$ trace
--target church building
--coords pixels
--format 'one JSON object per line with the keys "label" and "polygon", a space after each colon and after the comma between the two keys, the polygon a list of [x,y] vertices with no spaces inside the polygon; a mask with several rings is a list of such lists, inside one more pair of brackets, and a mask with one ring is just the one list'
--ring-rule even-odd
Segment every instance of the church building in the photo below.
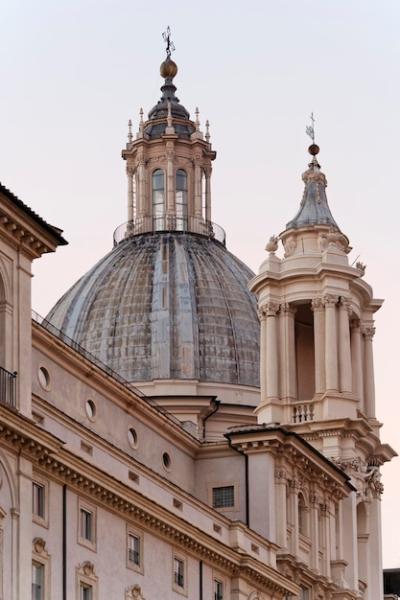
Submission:
{"label": "church building", "polygon": [[[193,119],[177,98],[174,80],[178,72],[167,37],[167,57],[161,65],[162,96],[145,119],[142,111],[137,133],[129,126],[128,142],[122,152],[127,174],[127,221],[114,232],[113,248],[70,288],[43,319],[31,310],[32,261],[66,243],[61,230],[45,221],[3,185],[0,190],[0,600],[383,600],[380,499],[383,491],[379,469],[396,454],[380,440],[375,406],[373,352],[374,314],[382,305],[365,279],[364,264],[349,265],[350,240],[333,218],[326,195],[327,182],[319,163],[319,148],[313,140],[303,178],[304,192],[299,209],[280,234],[270,238],[257,276],[228,250],[224,229],[212,221],[212,166],[217,154],[211,145],[208,123],[202,131],[197,110]],[[293,199],[293,215],[299,203]]]}

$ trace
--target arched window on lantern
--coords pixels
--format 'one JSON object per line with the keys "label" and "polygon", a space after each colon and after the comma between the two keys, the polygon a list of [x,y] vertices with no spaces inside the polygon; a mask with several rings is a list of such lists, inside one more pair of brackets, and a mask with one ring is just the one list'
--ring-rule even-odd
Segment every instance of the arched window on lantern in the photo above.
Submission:
{"label": "arched window on lantern", "polygon": [[175,193],[176,215],[176,230],[186,230],[188,225],[187,226],[188,208],[188,193],[187,174],[183,169],[179,169],[176,173],[176,189]]}
{"label": "arched window on lantern", "polygon": [[298,515],[299,529],[299,533],[304,536],[309,536],[309,512],[304,497],[301,492],[298,496]]}
{"label": "arched window on lantern", "polygon": [[152,204],[153,226],[153,230],[163,230],[166,228],[165,223],[165,194],[164,173],[162,169],[158,169],[152,173]]}

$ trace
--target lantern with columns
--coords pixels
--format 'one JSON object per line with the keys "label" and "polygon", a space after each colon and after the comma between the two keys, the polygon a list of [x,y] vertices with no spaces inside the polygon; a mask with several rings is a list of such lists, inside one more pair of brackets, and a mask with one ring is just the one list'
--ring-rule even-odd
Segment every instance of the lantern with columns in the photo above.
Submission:
{"label": "lantern with columns", "polygon": [[148,115],[148,120],[143,121],[143,111],[140,112],[139,130],[134,140],[131,125],[129,125],[128,142],[122,153],[127,165],[128,189],[128,221],[116,231],[117,243],[124,237],[154,231],[185,231],[215,237],[221,241],[224,236],[223,231],[211,222],[211,188],[210,181],[212,169],[211,165],[216,156],[211,146],[208,120],[206,124],[206,134],[201,133],[198,108],[195,121],[191,120],[188,112],[180,103],[175,94],[176,90],[173,80],[177,73],[177,64],[168,56],[161,65],[160,72],[165,81],[161,88],[162,94],[161,98]]}

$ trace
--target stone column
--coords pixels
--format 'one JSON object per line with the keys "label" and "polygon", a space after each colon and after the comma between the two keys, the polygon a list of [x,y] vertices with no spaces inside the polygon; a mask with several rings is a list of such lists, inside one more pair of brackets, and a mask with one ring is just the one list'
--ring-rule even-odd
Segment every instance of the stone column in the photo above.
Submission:
{"label": "stone column", "polygon": [[311,550],[311,568],[318,572],[319,569],[319,530],[318,507],[318,499],[314,493],[310,498],[310,529],[312,545]]}
{"label": "stone column", "polygon": [[327,503],[325,503],[320,506],[321,516],[322,538],[323,547],[324,551],[322,572],[326,577],[330,577],[330,562],[331,558],[330,545],[330,530],[329,511],[329,507]]}
{"label": "stone column", "polygon": [[18,573],[18,581],[17,579],[18,593],[17,598],[31,598],[31,592],[32,554],[32,463],[21,455],[18,458],[18,489],[20,501],[18,519],[18,547],[17,551]]}
{"label": "stone column", "polygon": [[138,214],[141,218],[146,215],[146,208],[145,185],[145,164],[143,159],[139,160],[138,169]]}
{"label": "stone column", "polygon": [[298,482],[292,479],[289,483],[289,496],[290,510],[292,517],[292,529],[291,544],[290,552],[296,557],[298,556],[299,548],[299,525],[298,502]]}
{"label": "stone column", "polygon": [[278,400],[279,396],[279,371],[278,348],[278,319],[277,315],[279,308],[279,304],[270,301],[266,306],[266,390],[266,395],[269,400]]}
{"label": "stone column", "polygon": [[260,393],[261,404],[265,403],[267,395],[266,388],[266,365],[267,361],[266,354],[266,310],[261,308],[258,312],[260,323],[260,381],[261,395]]}
{"label": "stone column", "polygon": [[202,218],[202,196],[201,183],[202,171],[199,160],[201,158],[197,156],[195,158],[195,168],[194,170],[195,174],[194,187],[195,191],[194,214],[196,218]]}
{"label": "stone column", "polygon": [[126,173],[127,171],[128,187],[127,208],[128,222],[132,221],[134,216],[133,213],[133,179],[134,173],[132,169],[131,168],[127,168]]}
{"label": "stone column", "polygon": [[315,394],[322,394],[325,390],[325,346],[324,348],[325,340],[325,323],[324,304],[322,298],[314,298],[312,301],[311,306],[314,316],[314,344],[315,366]]}
{"label": "stone column", "polygon": [[351,354],[350,337],[349,314],[351,311],[350,301],[347,299],[342,297],[340,300],[339,309],[339,361],[340,383],[340,391],[351,393],[352,391],[352,369]]}
{"label": "stone column", "polygon": [[351,345],[352,367],[353,378],[352,383],[353,392],[359,400],[360,404],[360,408],[363,412],[365,410],[364,403],[363,380],[363,371],[362,348],[362,338],[360,326],[360,322],[358,319],[351,322]]}
{"label": "stone column", "polygon": [[[166,204],[167,210],[166,210],[168,219],[170,220],[176,215],[175,198],[175,188],[174,165],[174,146],[173,142],[167,142],[166,149],[167,170],[166,193],[167,202]],[[167,223],[167,227],[174,227],[172,222]]]}
{"label": "stone column", "polygon": [[207,170],[205,173],[205,180],[206,188],[205,192],[206,206],[206,211],[205,218],[207,221],[211,221],[211,170]]}
{"label": "stone column", "polygon": [[280,338],[281,342],[280,347],[280,367],[281,395],[283,400],[287,403],[297,400],[296,371],[295,336],[295,315],[296,309],[288,303],[280,304]]}
{"label": "stone column", "polygon": [[325,304],[325,366],[326,390],[334,391],[338,391],[338,358],[337,335],[337,321],[336,316],[337,310],[336,308],[338,297],[330,295],[328,295],[324,298]]}
{"label": "stone column", "polygon": [[288,540],[287,539],[287,529],[288,525],[287,518],[287,499],[286,486],[287,488],[286,474],[285,470],[281,468],[277,468],[275,474],[276,504],[277,509],[276,514],[276,534],[277,544],[280,546],[282,550],[287,549]]}
{"label": "stone column", "polygon": [[364,397],[365,403],[364,408],[367,416],[372,418],[375,417],[375,392],[374,373],[373,350],[372,341],[375,333],[375,329],[371,323],[362,324],[362,331],[364,338]]}

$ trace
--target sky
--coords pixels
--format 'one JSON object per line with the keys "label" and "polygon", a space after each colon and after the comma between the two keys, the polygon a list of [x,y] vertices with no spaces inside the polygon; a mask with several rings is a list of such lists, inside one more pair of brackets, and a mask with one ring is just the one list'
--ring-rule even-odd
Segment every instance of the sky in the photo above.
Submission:
{"label": "sky", "polygon": [[[189,1],[83,0],[0,0],[1,35],[0,40],[0,181],[49,222],[62,228],[70,245],[34,262],[33,307],[44,316],[59,297],[100,258],[111,249],[113,229],[126,220],[126,169],[120,153],[126,142],[128,118],[137,130],[140,106],[147,113],[160,97],[159,65],[164,56],[161,33],[170,24],[176,48],[178,98],[192,114],[198,105],[202,123],[209,118],[213,147],[217,152],[212,181],[213,220],[226,229],[228,248],[256,271],[265,256],[264,246],[270,235],[279,233],[295,214],[302,195],[301,173],[307,168],[309,140],[304,132],[312,110],[316,118],[316,140],[321,148],[319,159],[328,180],[328,198],[333,215],[354,246],[350,259],[367,263],[366,280],[373,285],[375,297],[387,299],[376,317],[375,351],[377,410],[383,439],[400,451],[400,404],[397,391],[399,355],[399,183],[400,85],[399,70],[400,48],[400,3],[396,0],[251,0]],[[400,458],[383,468],[383,543],[385,567],[400,567],[398,500],[400,488]]]}

